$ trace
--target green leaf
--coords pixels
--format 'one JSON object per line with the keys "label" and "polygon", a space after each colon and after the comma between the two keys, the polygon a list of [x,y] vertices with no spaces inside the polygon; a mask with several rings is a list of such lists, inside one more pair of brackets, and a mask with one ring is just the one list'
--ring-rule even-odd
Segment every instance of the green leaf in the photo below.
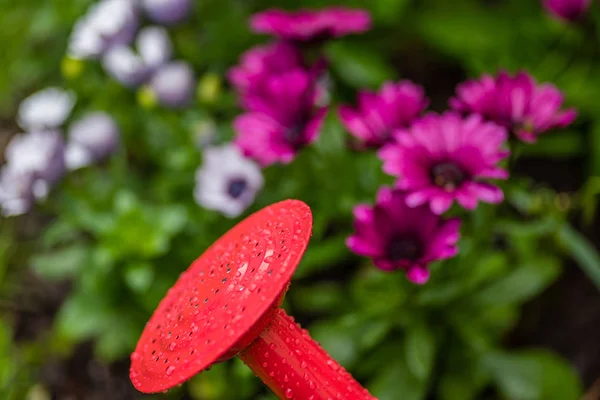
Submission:
{"label": "green leaf", "polygon": [[346,256],[350,255],[349,251],[345,245],[346,235],[342,235],[331,238],[315,243],[308,248],[293,278],[296,279],[302,279],[331,267],[333,265],[340,262]]}
{"label": "green leaf", "polygon": [[415,376],[410,370],[404,358],[400,355],[396,356],[390,353],[390,360],[379,370],[374,379],[369,382],[367,386],[371,394],[380,400],[419,400],[424,399],[427,389],[427,382]]}
{"label": "green leaf", "polygon": [[98,355],[103,361],[112,362],[117,360],[129,354],[135,346],[141,332],[138,326],[137,327],[125,312],[122,315],[114,314],[110,323],[110,329],[104,329],[96,342],[95,349]]}
{"label": "green leaf", "polygon": [[592,244],[580,233],[575,230],[572,226],[565,224],[559,232],[558,237],[560,243],[569,253],[578,264],[583,271],[600,290],[600,256]]}
{"label": "green leaf", "polygon": [[342,154],[346,152],[346,139],[347,135],[335,112],[330,112],[326,117],[321,134],[313,146],[314,149],[318,151],[321,155],[325,155],[329,156]]}
{"label": "green leaf", "polygon": [[393,68],[381,57],[381,53],[363,44],[353,43],[349,41],[337,41],[329,44],[326,49],[326,53],[332,67],[339,76],[349,85],[358,88],[366,88],[376,89],[384,82],[388,80],[392,80],[396,78],[396,74]]}
{"label": "green leaf", "polygon": [[492,353],[486,357],[485,364],[492,374],[499,388],[508,399],[521,400],[578,400],[582,393],[582,384],[575,370],[562,358],[546,350],[525,350],[512,353]]}
{"label": "green leaf", "polygon": [[428,378],[431,372],[435,357],[436,349],[436,337],[426,324],[422,323],[418,323],[411,326],[408,330],[405,342],[406,361],[409,369],[417,378],[424,380]]}
{"label": "green leaf", "polygon": [[40,275],[48,279],[63,279],[73,276],[88,264],[90,248],[82,244],[77,244],[72,246],[45,253],[34,255],[31,259],[31,265]]}
{"label": "green leaf", "polygon": [[139,262],[137,263],[129,264],[124,270],[124,279],[127,285],[133,290],[137,292],[144,292],[149,289],[154,281],[154,271],[151,263],[145,262]]}
{"label": "green leaf", "polygon": [[292,297],[295,307],[300,311],[312,313],[319,312],[332,312],[336,310],[343,309],[347,302],[342,288],[340,284],[335,282],[319,282],[306,286],[296,286],[289,295]]}
{"label": "green leaf", "polygon": [[535,261],[530,261],[503,277],[486,286],[482,289],[474,294],[470,300],[471,303],[483,307],[520,303],[527,301],[542,291],[557,278],[560,272],[560,266],[557,260],[549,258],[541,258]]}
{"label": "green leaf", "polygon": [[392,274],[384,272],[370,266],[360,271],[352,281],[350,289],[353,299],[356,304],[357,308],[369,313],[378,314],[389,314],[396,315],[407,297],[408,292],[406,278],[400,274]]}
{"label": "green leaf", "polygon": [[104,331],[113,322],[112,318],[111,309],[104,299],[96,296],[87,295],[80,293],[76,293],[67,298],[58,314],[56,322],[58,331],[62,336],[72,340],[84,340]]}
{"label": "green leaf", "polygon": [[161,209],[158,215],[158,223],[161,229],[167,234],[172,235],[181,231],[185,227],[188,217],[187,212],[183,206],[174,205],[169,207],[165,207]]}
{"label": "green leaf", "polygon": [[213,400],[225,399],[228,391],[227,366],[224,362],[213,366],[208,370],[201,374],[199,374],[190,380],[188,386],[190,394],[194,399]]}
{"label": "green leaf", "polygon": [[[593,127],[590,135],[589,135],[591,143],[590,144],[591,156],[589,157],[590,163],[590,175],[596,176],[600,176],[600,123],[596,122]],[[597,13],[600,14],[600,12]]]}
{"label": "green leaf", "polygon": [[367,3],[372,11],[373,17],[378,21],[383,22],[387,24],[392,24],[397,23],[403,12],[410,2],[410,0],[374,0],[369,4]]}
{"label": "green leaf", "polygon": [[520,155],[532,157],[548,157],[566,159],[580,156],[586,152],[586,144],[583,136],[578,131],[566,131],[547,135],[541,135],[536,143],[532,145],[523,144],[519,149]]}
{"label": "green leaf", "polygon": [[359,348],[358,344],[348,328],[348,323],[343,320],[329,320],[313,324],[310,329],[312,338],[318,342],[326,351],[344,367],[349,368],[358,360],[358,355]]}
{"label": "green leaf", "polygon": [[442,400],[471,400],[476,399],[479,392],[489,385],[491,377],[488,371],[481,367],[481,363],[479,357],[474,356],[470,351],[459,343],[450,343],[446,349],[447,353],[444,369],[441,376],[437,390],[439,399]]}

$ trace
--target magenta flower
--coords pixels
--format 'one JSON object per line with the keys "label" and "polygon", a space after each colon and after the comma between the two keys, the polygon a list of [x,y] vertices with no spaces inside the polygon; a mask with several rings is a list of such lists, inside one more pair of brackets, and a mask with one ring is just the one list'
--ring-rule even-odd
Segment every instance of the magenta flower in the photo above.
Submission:
{"label": "magenta flower", "polygon": [[543,0],[543,4],[547,12],[557,18],[566,21],[576,21],[582,17],[588,9],[590,5],[590,0]]}
{"label": "magenta flower", "polygon": [[502,72],[495,78],[485,74],[478,80],[471,80],[461,84],[457,88],[457,95],[450,100],[450,106],[455,110],[467,113],[476,113],[513,131],[518,138],[531,144],[537,140],[537,136],[551,129],[566,127],[574,121],[577,115],[574,109],[561,110],[563,103],[563,94],[554,86],[547,83],[539,85],[531,76],[524,72],[520,72],[512,78],[507,72]]}
{"label": "magenta flower", "polygon": [[479,200],[491,203],[499,203],[504,199],[501,189],[487,182],[486,179],[508,179],[508,172],[496,165],[510,154],[503,147],[507,138],[507,133],[505,129],[491,122],[484,122],[479,115],[472,115],[464,119],[454,112],[448,112],[442,115],[429,114],[412,124],[411,128],[395,131],[396,142],[383,147],[378,154],[384,163],[383,168],[386,173],[399,177],[395,186],[408,192],[406,202],[408,206],[415,207],[428,203],[435,214],[441,214],[448,210],[455,199],[463,207],[470,210],[475,209]]}
{"label": "magenta flower", "polygon": [[301,52],[297,47],[285,42],[277,42],[268,45],[255,47],[244,53],[241,57],[241,64],[230,69],[228,76],[229,80],[236,89],[242,93],[246,93],[253,88],[260,87],[268,77],[302,67],[303,64]]}
{"label": "magenta flower", "polygon": [[245,103],[248,112],[237,117],[234,122],[234,128],[237,133],[235,142],[245,155],[258,161],[263,167],[277,162],[286,163],[292,161],[298,151],[305,146],[317,139],[326,114],[326,108],[315,107],[315,102],[317,98],[316,81],[313,74],[300,69],[292,71],[270,77],[265,83],[260,93],[246,98]]}
{"label": "magenta flower", "polygon": [[348,247],[354,252],[360,255],[372,258],[375,265],[385,271],[404,270],[409,280],[417,284],[425,284],[429,278],[428,264],[436,260],[441,260],[453,257],[459,252],[456,244],[459,239],[460,220],[456,218],[446,219],[433,213],[427,206],[409,207],[406,203],[406,193],[386,187],[382,187],[377,194],[376,204],[372,207],[365,205],[359,205],[354,208],[355,223],[354,221],[355,232],[346,241]]}
{"label": "magenta flower", "polygon": [[371,28],[371,18],[367,11],[359,9],[351,9],[340,7],[331,7],[326,9],[316,10],[303,9],[296,11],[286,11],[278,9],[272,9],[253,15],[250,24],[253,32],[268,34],[286,40],[307,42],[308,41],[318,41],[343,36],[354,33],[363,33]]}
{"label": "magenta flower", "polygon": [[425,96],[423,88],[409,81],[402,81],[397,83],[386,82],[377,94],[367,91],[360,92],[358,96],[358,107],[342,106],[339,110],[339,116],[345,128],[365,146],[378,148],[392,140],[394,130],[408,126],[419,116],[428,105],[428,101]]}

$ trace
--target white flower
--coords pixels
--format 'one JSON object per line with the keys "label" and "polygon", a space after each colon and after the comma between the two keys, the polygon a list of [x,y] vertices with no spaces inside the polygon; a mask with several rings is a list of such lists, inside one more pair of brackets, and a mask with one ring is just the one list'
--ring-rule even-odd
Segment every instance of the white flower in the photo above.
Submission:
{"label": "white flower", "polygon": [[74,106],[76,99],[75,95],[71,92],[55,87],[49,87],[33,94],[22,101],[18,109],[17,122],[24,130],[49,129],[60,127],[70,114]]}
{"label": "white flower", "polygon": [[19,174],[6,166],[0,169],[0,211],[5,216],[13,216],[25,214],[31,207],[34,201],[33,188],[33,180],[31,175],[25,174]]}
{"label": "white flower", "polygon": [[50,131],[48,132],[34,132],[15,135],[8,144],[5,155],[6,163],[0,171],[0,210],[5,216],[19,215],[28,211],[36,199],[43,199],[47,197],[52,185],[62,177],[65,171],[64,160],[64,143],[61,135],[57,132]]}
{"label": "white flower", "polygon": [[69,137],[65,153],[65,162],[68,169],[73,170],[84,167],[101,160],[105,158],[115,150],[118,144],[120,132],[116,122],[107,114],[103,112],[93,112],[86,115],[71,125],[69,132]]}
{"label": "white flower", "polygon": [[142,29],[138,34],[136,41],[136,47],[140,56],[148,68],[154,69],[169,61],[172,55],[172,44],[165,28],[156,26],[151,26]]}
{"label": "white flower", "polygon": [[182,107],[189,103],[193,95],[195,87],[195,80],[194,73],[190,65],[182,61],[175,61],[160,67],[153,76],[150,82],[150,87],[158,99],[161,104],[167,107]]}
{"label": "white flower", "polygon": [[120,44],[128,44],[132,39],[138,26],[137,8],[135,0],[103,0],[90,7],[85,15],[79,19],[75,25],[71,35],[68,52],[71,57],[78,58],[96,58],[112,46]]}
{"label": "white flower", "polygon": [[33,175],[34,181],[39,180],[52,184],[59,180],[63,175],[65,171],[64,160],[64,142],[60,133],[55,131],[39,132],[34,132],[19,134],[14,136],[9,143],[6,149],[5,157],[7,167],[17,175]]}
{"label": "white flower", "polygon": [[130,47],[123,45],[119,45],[113,47],[105,53],[102,59],[102,64],[106,72],[115,79],[127,86],[136,86],[143,82],[147,75],[147,69],[143,59],[134,52]]}
{"label": "white flower", "polygon": [[264,181],[261,170],[256,163],[244,157],[236,146],[228,144],[223,146],[207,148],[204,153],[202,166],[196,172],[196,184],[194,195],[196,202],[207,209],[216,210],[231,218],[239,216],[254,200],[257,192],[262,188]]}
{"label": "white flower", "polygon": [[191,0],[142,0],[142,4],[149,18],[157,23],[166,24],[174,24],[182,21],[189,15],[192,5]]}

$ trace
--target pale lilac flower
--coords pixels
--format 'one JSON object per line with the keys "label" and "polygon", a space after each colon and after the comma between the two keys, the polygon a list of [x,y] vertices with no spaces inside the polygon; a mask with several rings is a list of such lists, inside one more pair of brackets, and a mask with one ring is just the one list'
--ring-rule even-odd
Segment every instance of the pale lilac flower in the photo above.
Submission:
{"label": "pale lilac flower", "polygon": [[243,156],[239,150],[232,144],[228,144],[218,147],[206,148],[203,154],[203,163],[196,173],[196,186],[194,190],[194,196],[198,204],[208,209],[216,210],[231,218],[237,217],[252,204],[258,191],[263,187],[264,181],[261,170],[257,164]]}
{"label": "pale lilac flower", "polygon": [[32,132],[15,135],[8,144],[5,155],[6,163],[0,170],[0,210],[4,216],[20,215],[26,213],[37,199],[41,200],[46,198],[53,185],[63,177],[65,171],[64,158],[64,143],[61,135],[53,130],[44,132]]}
{"label": "pale lilac flower", "polygon": [[74,93],[55,87],[50,87],[32,94],[21,102],[18,110],[17,121],[21,128],[28,131],[48,129],[52,129],[60,127],[69,116],[76,102],[76,97]]}
{"label": "pale lilac flower", "polygon": [[119,143],[120,132],[116,123],[112,117],[103,112],[91,112],[72,124],[69,130],[69,135],[65,152],[65,161],[66,165],[69,170],[75,170],[103,160],[115,151]]}
{"label": "pale lilac flower", "polygon": [[309,72],[299,69],[270,77],[265,84],[261,92],[245,98],[245,105],[250,111],[236,118],[234,125],[237,135],[234,141],[246,155],[256,160],[264,167],[278,162],[285,163],[291,162],[299,150],[316,140],[320,132],[327,110],[314,106],[318,94],[315,77]]}
{"label": "pale lilac flower", "polygon": [[0,213],[7,217],[21,215],[27,213],[31,208],[35,201],[35,197],[33,193],[33,178],[31,174],[19,174],[6,166],[0,168]]}
{"label": "pale lilac flower", "polygon": [[34,132],[24,133],[15,135],[8,144],[5,154],[6,166],[12,170],[16,175],[32,175],[35,181],[42,181],[48,186],[52,185],[62,178],[65,172],[64,155],[64,141],[60,133],[56,131],[36,131]]}
{"label": "pale lilac flower", "polygon": [[456,113],[448,112],[442,115],[429,114],[412,124],[409,128],[396,131],[394,135],[396,142],[386,145],[377,153],[384,163],[383,168],[385,172],[398,178],[396,183],[397,187],[408,192],[406,199],[408,206],[413,207],[428,203],[434,213],[441,214],[448,210],[455,200],[463,207],[469,210],[475,209],[479,200],[490,203],[500,203],[503,199],[503,193],[500,188],[489,183],[488,179],[508,179],[508,172],[497,165],[510,154],[505,147],[508,134],[505,129],[491,122],[484,122],[479,115],[471,115],[464,119]]}
{"label": "pale lilac flower", "polygon": [[131,87],[135,87],[143,83],[149,79],[156,70],[163,66],[171,59],[172,53],[172,44],[167,32],[163,27],[153,26],[142,28],[138,34],[136,40],[136,48],[135,50],[129,46],[121,45],[114,46],[105,53],[102,59],[102,63],[106,72],[111,76],[126,86]]}
{"label": "pale lilac flower", "polygon": [[152,71],[165,64],[171,59],[173,51],[172,44],[167,31],[165,28],[157,26],[150,26],[141,29],[136,38],[136,47],[139,55],[148,69]]}
{"label": "pale lilac flower", "polygon": [[378,148],[392,140],[394,130],[406,127],[419,117],[428,105],[428,101],[425,96],[423,88],[409,81],[401,81],[397,83],[387,81],[378,92],[362,91],[358,94],[358,104],[356,108],[349,106],[342,106],[339,110],[339,116],[346,129],[366,147]]}
{"label": "pale lilac flower", "polygon": [[361,205],[356,206],[354,210],[355,219],[354,224],[355,232],[347,240],[347,246],[357,254],[372,258],[375,265],[385,271],[403,270],[411,282],[418,284],[423,284],[427,282],[430,275],[428,266],[432,261],[448,259],[455,256],[458,252],[457,242],[460,236],[459,232],[460,222],[457,218],[445,219],[434,213],[425,205],[410,208],[406,203],[406,194],[399,190],[382,187],[378,193],[375,206]]}
{"label": "pale lilac flower", "polygon": [[228,76],[229,80],[236,89],[243,94],[253,90],[251,88],[260,88],[264,83],[264,81],[273,75],[290,71],[298,68],[302,68],[303,64],[302,55],[299,49],[295,46],[286,42],[277,42],[266,45],[255,47],[242,54],[239,65],[234,67],[229,71]]}
{"label": "pale lilac flower", "polygon": [[142,4],[149,18],[154,22],[167,25],[179,23],[186,19],[191,10],[192,4],[191,0],[142,0]]}
{"label": "pale lilac flower", "polygon": [[68,52],[71,57],[80,59],[99,58],[102,54],[113,46],[129,44],[134,36],[139,24],[136,0],[104,0],[96,3],[89,8],[86,14],[77,21],[73,29],[70,39]]}
{"label": "pale lilac flower", "polygon": [[505,127],[509,129],[520,139],[529,143],[535,142],[540,134],[555,128],[562,128],[570,125],[575,119],[577,114],[574,108],[563,110],[563,95],[556,87],[548,83],[538,84],[531,76],[524,72],[520,72],[513,77],[502,71],[496,78],[485,74],[478,80],[470,80],[457,86],[457,95],[449,101],[453,109],[466,113],[474,113]]}
{"label": "pale lilac flower", "polygon": [[250,24],[254,32],[272,35],[285,40],[300,41],[319,41],[367,31],[371,26],[371,17],[367,11],[360,9],[352,9],[341,7],[332,7],[318,10],[303,9],[296,11],[288,11],[277,9],[272,9],[253,15]]}
{"label": "pale lilac flower", "polygon": [[150,72],[143,59],[128,46],[122,45],[113,47],[105,53],[102,59],[102,64],[106,73],[124,85],[130,87],[135,87],[143,83],[147,78]]}
{"label": "pale lilac flower", "polygon": [[543,4],[548,13],[558,19],[570,22],[578,20],[587,12],[591,3],[591,0],[543,0]]}
{"label": "pale lilac flower", "polygon": [[190,65],[182,61],[174,61],[159,68],[152,77],[150,81],[150,87],[153,92],[161,104],[167,107],[171,107],[176,108],[185,106],[191,101],[195,90],[195,80],[194,73]]}

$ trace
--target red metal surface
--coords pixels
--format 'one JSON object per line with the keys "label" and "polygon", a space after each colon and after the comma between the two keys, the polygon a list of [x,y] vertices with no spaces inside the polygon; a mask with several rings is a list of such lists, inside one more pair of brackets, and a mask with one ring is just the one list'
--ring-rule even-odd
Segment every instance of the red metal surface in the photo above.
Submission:
{"label": "red metal surface", "polygon": [[254,342],[245,350],[238,355],[270,389],[281,399],[322,400],[337,399],[370,400],[375,399],[342,367],[325,352],[310,336],[307,330],[303,329],[280,308],[272,322]]}
{"label": "red metal surface", "polygon": [[[250,349],[244,352],[244,359],[270,388],[282,398],[309,399],[373,399],[360,385],[297,326],[291,322],[285,313],[278,309],[292,276],[307,246],[312,228],[312,217],[309,207],[301,201],[286,200],[260,210],[235,226],[212,245],[184,272],[162,300],[145,328],[131,357],[130,379],[138,390],[147,394],[167,390],[185,381],[215,363],[232,357],[252,343]],[[263,364],[267,361],[254,362],[271,351],[284,374]],[[308,380],[296,379],[291,387],[285,378],[303,377],[307,374]],[[287,327],[280,325],[284,320]],[[268,346],[269,352],[262,348]]]}

